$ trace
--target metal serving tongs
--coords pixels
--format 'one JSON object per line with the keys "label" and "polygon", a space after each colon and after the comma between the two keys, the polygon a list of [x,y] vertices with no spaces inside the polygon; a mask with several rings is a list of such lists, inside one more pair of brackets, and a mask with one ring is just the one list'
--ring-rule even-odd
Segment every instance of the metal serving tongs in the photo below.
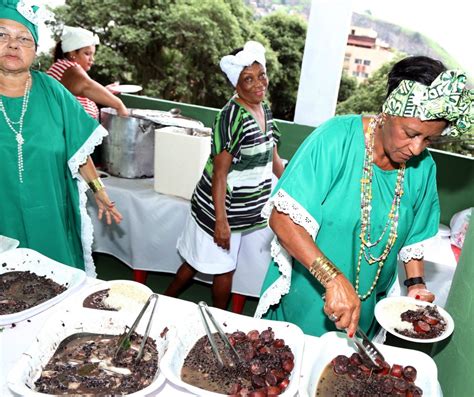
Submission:
{"label": "metal serving tongs", "polygon": [[[357,347],[360,355],[368,358],[368,359],[374,366],[378,367],[382,367],[385,361],[384,357],[380,352],[370,340],[358,325],[355,333],[355,337],[352,339]],[[361,338],[360,342],[357,338]]]}
{"label": "metal serving tongs", "polygon": [[151,294],[128,332],[122,337],[114,354],[114,359],[119,355],[120,350],[126,350],[130,343],[130,337],[137,327],[145,312],[153,299],[155,300],[153,308],[149,318],[145,332],[135,361],[139,361],[143,354],[144,347],[148,338],[149,333],[151,328],[152,321],[158,300],[159,295],[154,293]]}
{"label": "metal serving tongs", "polygon": [[222,329],[219,324],[215,319],[210,311],[208,305],[202,301],[198,303],[198,306],[203,324],[208,338],[210,342],[213,352],[218,362],[219,367],[221,368],[225,366],[225,364],[219,351],[216,342],[212,333],[211,332],[206,316],[208,317],[216,329],[218,333],[225,345],[232,353],[238,362],[242,361],[240,357],[230,342],[227,336]]}
{"label": "metal serving tongs", "polygon": [[[352,340],[356,346],[356,348],[364,361],[369,362],[373,365],[380,368],[385,361],[384,357],[380,352],[370,340],[366,334],[362,330],[358,325],[356,329],[355,336]],[[325,293],[322,296],[323,301],[325,301]],[[361,338],[360,342],[357,338]]]}

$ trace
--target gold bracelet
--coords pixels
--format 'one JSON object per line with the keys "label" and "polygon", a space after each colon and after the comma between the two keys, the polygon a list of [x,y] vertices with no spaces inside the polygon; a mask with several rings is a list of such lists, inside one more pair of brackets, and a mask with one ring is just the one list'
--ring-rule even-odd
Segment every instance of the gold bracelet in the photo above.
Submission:
{"label": "gold bracelet", "polygon": [[325,256],[317,257],[310,267],[309,270],[312,275],[326,288],[327,284],[341,273],[339,269],[327,258]]}
{"label": "gold bracelet", "polygon": [[91,190],[95,193],[96,193],[104,189],[105,187],[103,183],[99,177],[97,177],[97,178],[89,182],[88,184]]}

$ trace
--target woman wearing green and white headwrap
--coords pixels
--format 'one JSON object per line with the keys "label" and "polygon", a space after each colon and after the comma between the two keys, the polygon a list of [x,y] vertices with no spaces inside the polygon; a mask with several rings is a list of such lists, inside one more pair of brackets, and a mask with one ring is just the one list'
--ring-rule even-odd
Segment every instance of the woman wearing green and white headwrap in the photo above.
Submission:
{"label": "woman wearing green and white headwrap", "polygon": [[376,302],[385,296],[396,278],[397,256],[405,263],[407,295],[431,302],[435,298],[424,283],[423,241],[435,235],[439,225],[439,209],[434,162],[426,148],[432,139],[444,133],[463,133],[474,123],[473,92],[465,89],[465,76],[457,71],[447,70],[441,62],[425,57],[409,57],[395,64],[388,77],[388,95],[381,114],[373,118],[353,115],[336,117],[323,124],[305,140],[285,171],[264,211],[276,235],[272,248],[273,259],[265,280],[256,316],[292,322],[299,325],[305,333],[318,336],[329,330],[345,329],[351,338],[358,324],[371,336],[375,331],[374,309]]}

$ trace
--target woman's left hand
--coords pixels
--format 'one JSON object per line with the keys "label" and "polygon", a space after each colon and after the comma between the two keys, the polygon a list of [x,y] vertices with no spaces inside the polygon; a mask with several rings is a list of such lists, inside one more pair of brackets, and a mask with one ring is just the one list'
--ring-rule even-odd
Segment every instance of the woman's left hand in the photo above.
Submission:
{"label": "woman's left hand", "polygon": [[98,208],[98,218],[100,221],[105,213],[106,222],[108,225],[112,224],[112,220],[119,224],[123,218],[119,211],[115,207],[115,202],[111,201],[106,192],[105,189],[103,189],[93,194],[95,198]]}
{"label": "woman's left hand", "polygon": [[430,303],[434,301],[435,297],[433,293],[426,289],[425,285],[419,284],[421,285],[415,285],[411,287],[408,288],[408,296],[422,301],[430,302]]}

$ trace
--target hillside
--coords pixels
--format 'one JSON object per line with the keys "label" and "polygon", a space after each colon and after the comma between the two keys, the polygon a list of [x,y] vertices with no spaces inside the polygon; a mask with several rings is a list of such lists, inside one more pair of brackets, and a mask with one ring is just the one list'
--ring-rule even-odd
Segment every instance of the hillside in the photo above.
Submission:
{"label": "hillside", "polygon": [[399,26],[391,23],[380,20],[368,15],[353,13],[352,18],[352,24],[356,26],[364,27],[373,29],[378,33],[378,37],[389,44],[393,48],[410,55],[424,55],[439,59],[450,68],[462,68],[453,57],[452,57],[440,46],[435,42],[422,34]]}

